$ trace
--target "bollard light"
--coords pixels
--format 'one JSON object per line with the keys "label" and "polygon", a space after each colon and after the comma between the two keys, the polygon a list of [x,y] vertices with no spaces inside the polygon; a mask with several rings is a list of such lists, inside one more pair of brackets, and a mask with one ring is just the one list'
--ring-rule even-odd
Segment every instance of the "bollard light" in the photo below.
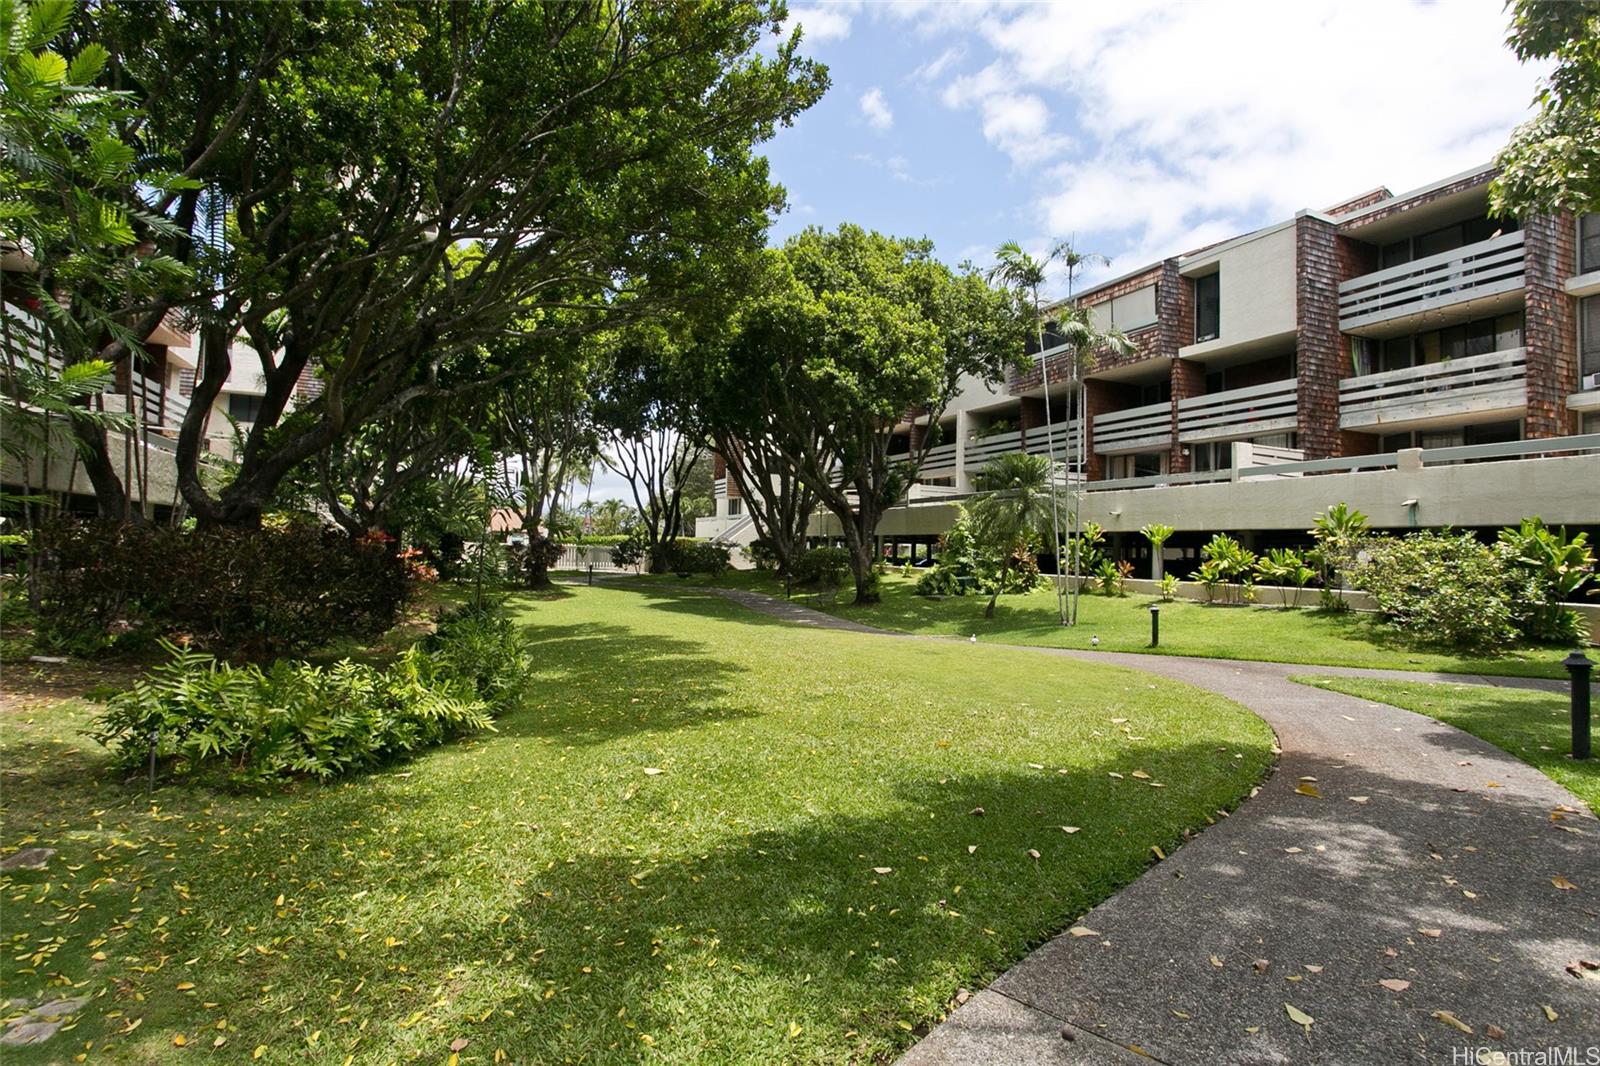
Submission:
{"label": "bollard light", "polygon": [[1570,711],[1571,719],[1571,753],[1574,760],[1583,760],[1591,757],[1591,698],[1590,687],[1593,664],[1580,648],[1572,652],[1563,662],[1571,677]]}
{"label": "bollard light", "polygon": [[1153,604],[1149,607],[1151,623],[1151,647],[1159,647],[1159,618],[1160,604]]}

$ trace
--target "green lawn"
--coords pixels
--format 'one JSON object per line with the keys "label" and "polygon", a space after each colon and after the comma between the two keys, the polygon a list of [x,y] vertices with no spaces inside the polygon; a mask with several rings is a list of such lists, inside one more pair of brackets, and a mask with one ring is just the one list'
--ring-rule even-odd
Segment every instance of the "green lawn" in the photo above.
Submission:
{"label": "green lawn", "polygon": [[7,1064],[63,1060],[169,1063],[222,1044],[220,1061],[311,1062],[445,1061],[459,1039],[461,1063],[520,1062],[874,1062],[888,1059],[945,1012],[958,987],[975,987],[1070,922],[1248,791],[1270,764],[1271,733],[1255,716],[1220,698],[1127,671],[990,646],[903,641],[787,626],[716,598],[661,584],[639,592],[597,587],[521,604],[538,676],[530,706],[500,721],[500,732],[447,746],[383,775],[253,797],[163,787],[153,796],[108,776],[101,753],[79,735],[91,704],[8,700],[4,724],[4,850],[36,844],[60,849],[46,872],[0,875],[8,948],[0,962],[7,997],[72,987],[95,998],[76,1026],[41,1049],[6,1052]]}
{"label": "green lawn", "polygon": [[1580,797],[1593,810],[1600,814],[1600,758],[1575,763],[1570,757],[1570,721],[1567,694],[1455,684],[1371,680],[1359,678],[1305,676],[1292,679],[1409,710],[1446,722],[1491,743],[1527,762]]}
{"label": "green lawn", "polygon": [[[1149,647],[1151,597],[1135,595],[1115,599],[1087,593],[1081,598],[1078,627],[1059,626],[1054,592],[1042,589],[1028,594],[1002,596],[992,621],[982,618],[987,598],[973,595],[935,599],[913,595],[914,582],[895,573],[883,578],[883,603],[873,608],[855,608],[848,588],[832,601],[795,589],[795,598],[853,620],[891,630],[930,635],[977,636],[980,641],[1088,649],[1096,636],[1101,650],[1393,669],[1558,678],[1567,676],[1559,663],[1571,649],[1521,648],[1490,658],[1412,647],[1366,613],[1325,611],[1311,607],[1289,610],[1265,607],[1211,606],[1185,601],[1161,604],[1161,646]],[[716,584],[753,589],[781,596],[784,588],[769,575],[748,571],[728,573]],[[679,582],[671,576],[643,579],[654,582]],[[1306,592],[1306,603],[1315,603],[1315,591]],[[692,583],[712,583],[698,575]]]}

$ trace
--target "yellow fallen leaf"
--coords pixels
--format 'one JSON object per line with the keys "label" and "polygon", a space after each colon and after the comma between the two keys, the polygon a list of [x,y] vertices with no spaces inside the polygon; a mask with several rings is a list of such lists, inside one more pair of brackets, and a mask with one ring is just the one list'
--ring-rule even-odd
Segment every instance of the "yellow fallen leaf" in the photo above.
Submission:
{"label": "yellow fallen leaf", "polygon": [[1572,882],[1565,877],[1559,875],[1552,878],[1551,882],[1555,888],[1565,891],[1576,890],[1579,886]]}
{"label": "yellow fallen leaf", "polygon": [[646,767],[643,771],[646,775],[653,776],[659,775],[664,772],[662,769],[653,767]]}
{"label": "yellow fallen leaf", "polygon": [[1305,1033],[1309,1036],[1311,1027],[1315,1020],[1313,1017],[1300,1010],[1291,1004],[1285,1002],[1284,1006],[1287,1014],[1291,1021],[1303,1027]]}
{"label": "yellow fallen leaf", "polygon": [[803,1031],[803,1027],[796,1022],[790,1021],[788,1028],[788,1034],[791,1039],[799,1036]]}
{"label": "yellow fallen leaf", "polygon": [[1157,845],[1152,845],[1150,849],[1159,860],[1165,860],[1167,856],[1163,850]]}
{"label": "yellow fallen leaf", "polygon": [[880,875],[886,875],[892,872],[892,867],[873,867],[873,873]]}
{"label": "yellow fallen leaf", "polygon": [[1222,968],[1224,964],[1222,959],[1214,954],[1209,956],[1209,960],[1212,966],[1218,968]]}
{"label": "yellow fallen leaf", "polygon": [[1555,1022],[1560,1016],[1549,1004],[1542,1005],[1542,1009],[1548,1021]]}
{"label": "yellow fallen leaf", "polygon": [[176,985],[176,990],[181,991],[188,991],[194,989],[195,987],[194,983],[190,982],[181,982]]}
{"label": "yellow fallen leaf", "polygon": [[1472,1035],[1474,1030],[1448,1011],[1440,1010],[1431,1012],[1432,1017],[1468,1035]]}
{"label": "yellow fallen leaf", "polygon": [[1080,831],[1080,827],[1074,826],[1061,826],[1061,829],[1068,834],[1074,834]]}
{"label": "yellow fallen leaf", "polygon": [[1098,932],[1087,927],[1079,925],[1070,928],[1069,934],[1076,938],[1095,936],[1099,936]]}
{"label": "yellow fallen leaf", "polygon": [[1151,776],[1143,770],[1135,770],[1130,774],[1134,778],[1144,780],[1148,780]]}
{"label": "yellow fallen leaf", "polygon": [[264,1055],[267,1050],[267,1045],[260,1045],[255,1048],[251,1056],[253,1060],[258,1060]]}
{"label": "yellow fallen leaf", "polygon": [[174,1046],[182,1047],[187,1045],[188,1041],[185,1035],[181,1033],[174,1035],[172,1042]]}
{"label": "yellow fallen leaf", "polygon": [[459,1066],[460,1061],[460,1057],[458,1053],[451,1053],[447,1060],[447,1066]]}
{"label": "yellow fallen leaf", "polygon": [[1299,794],[1314,798],[1320,798],[1321,794],[1316,784],[1302,780],[1296,787],[1295,791]]}

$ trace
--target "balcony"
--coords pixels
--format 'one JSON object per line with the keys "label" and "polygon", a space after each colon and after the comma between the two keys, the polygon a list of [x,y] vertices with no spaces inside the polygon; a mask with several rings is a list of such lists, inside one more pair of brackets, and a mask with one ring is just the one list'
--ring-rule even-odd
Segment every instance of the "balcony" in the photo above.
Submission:
{"label": "balcony", "polygon": [[1096,454],[1116,454],[1167,449],[1171,440],[1171,405],[1168,401],[1097,415],[1093,422],[1093,443]]}
{"label": "balcony", "polygon": [[1345,379],[1340,382],[1340,428],[1370,431],[1374,429],[1397,430],[1437,423],[1489,421],[1491,416],[1516,417],[1526,404],[1526,352],[1522,347],[1498,352]]}
{"label": "balcony", "polygon": [[921,475],[926,476],[937,476],[942,473],[953,473],[956,462],[956,446],[954,442],[935,446],[929,449],[921,467]]}
{"label": "balcony", "polygon": [[1179,440],[1185,443],[1230,439],[1296,430],[1298,423],[1298,382],[1291,378],[1256,386],[1229,390],[1181,399],[1179,403]]}
{"label": "balcony", "polygon": [[1524,233],[1518,231],[1351,279],[1339,285],[1340,330],[1352,334],[1382,326],[1397,328],[1416,324],[1426,313],[1460,305],[1473,305],[1476,313],[1490,313],[1514,301],[1514,295],[1524,287],[1525,260]]}

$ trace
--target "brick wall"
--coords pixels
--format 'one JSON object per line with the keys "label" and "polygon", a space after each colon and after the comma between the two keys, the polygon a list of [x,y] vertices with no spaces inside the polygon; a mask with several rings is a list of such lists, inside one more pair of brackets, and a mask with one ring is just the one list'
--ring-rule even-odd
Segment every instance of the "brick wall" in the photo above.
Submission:
{"label": "brick wall", "polygon": [[1486,186],[1498,173],[1492,169],[1464,177],[1458,180],[1413,197],[1393,198],[1384,206],[1361,216],[1356,222],[1363,225],[1382,219],[1405,213],[1416,208],[1475,187]]}
{"label": "brick wall", "polygon": [[1205,372],[1203,366],[1193,361],[1174,359],[1171,364],[1172,422],[1172,435],[1169,459],[1169,470],[1174,473],[1188,472],[1191,468],[1190,459],[1178,439],[1179,400],[1201,395],[1205,392]]}
{"label": "brick wall", "polygon": [[1393,198],[1393,194],[1386,188],[1381,187],[1360,196],[1333,206],[1327,209],[1324,214],[1336,216],[1357,210]]}
{"label": "brick wall", "polygon": [[1091,379],[1086,382],[1085,399],[1086,417],[1084,426],[1087,436],[1087,476],[1089,480],[1103,480],[1105,476],[1105,458],[1095,453],[1092,428],[1094,418],[1098,415],[1135,405],[1137,401],[1136,394],[1133,403],[1127,400],[1126,386],[1121,386],[1117,383]]}
{"label": "brick wall", "polygon": [[1296,222],[1297,249],[1296,266],[1298,353],[1298,401],[1299,443],[1308,459],[1331,457],[1341,453],[1338,399],[1338,385],[1344,364],[1343,339],[1339,329],[1337,291],[1341,268],[1334,224],[1303,214]]}
{"label": "brick wall", "polygon": [[1564,280],[1576,273],[1575,221],[1570,215],[1534,216],[1524,220],[1526,259],[1525,342],[1527,357],[1527,407],[1524,419],[1524,437],[1534,439],[1565,435],[1571,431],[1571,420],[1565,410],[1565,396],[1577,391],[1578,375],[1576,343],[1575,301],[1563,291]]}

